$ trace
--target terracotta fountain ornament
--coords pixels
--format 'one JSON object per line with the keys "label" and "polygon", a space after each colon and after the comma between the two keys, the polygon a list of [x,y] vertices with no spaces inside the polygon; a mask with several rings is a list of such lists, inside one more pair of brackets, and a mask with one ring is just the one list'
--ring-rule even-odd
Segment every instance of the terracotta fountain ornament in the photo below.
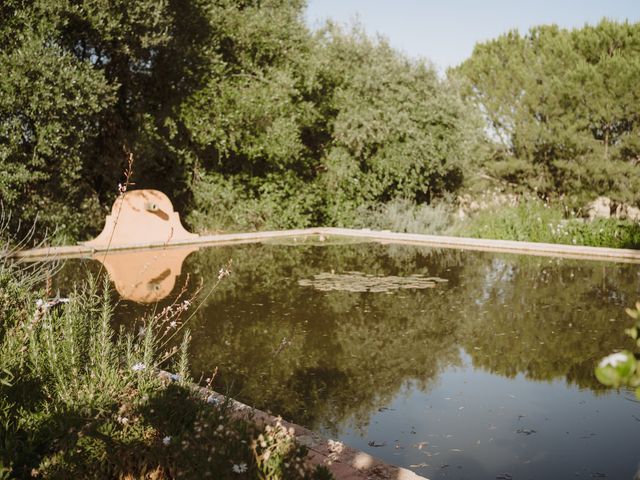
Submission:
{"label": "terracotta fountain ornament", "polygon": [[[168,296],[174,288],[177,276],[181,274],[182,263],[189,254],[199,249],[193,245],[171,246],[172,243],[195,239],[199,236],[185,230],[169,198],[162,192],[155,190],[133,190],[125,193],[117,198],[112,207],[111,215],[107,216],[103,231],[94,239],[82,244],[103,251],[93,253],[93,258],[99,261],[103,264],[121,297],[140,303],[154,303]],[[130,250],[136,246],[139,250]],[[143,248],[151,246],[157,248]]]}
{"label": "terracotta fountain ornament", "polygon": [[169,198],[163,193],[157,190],[145,189],[129,191],[119,196],[113,204],[111,214],[107,216],[105,225],[101,233],[95,239],[82,243],[87,246],[102,250],[107,249],[112,250],[135,246],[147,246],[151,244],[161,244],[184,240],[197,239],[198,235],[186,231],[180,221],[178,213],[173,211],[173,206]]}

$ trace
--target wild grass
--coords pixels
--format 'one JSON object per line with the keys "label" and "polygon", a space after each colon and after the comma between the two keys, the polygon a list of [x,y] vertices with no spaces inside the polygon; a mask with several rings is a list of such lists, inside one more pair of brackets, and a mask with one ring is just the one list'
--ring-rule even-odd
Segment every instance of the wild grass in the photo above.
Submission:
{"label": "wild grass", "polygon": [[640,248],[640,224],[609,218],[596,219],[589,222],[564,209],[562,205],[552,205],[536,200],[529,200],[512,207],[503,207],[481,211],[467,221],[458,225],[455,231],[456,235],[484,238],[536,242],[619,248]]}

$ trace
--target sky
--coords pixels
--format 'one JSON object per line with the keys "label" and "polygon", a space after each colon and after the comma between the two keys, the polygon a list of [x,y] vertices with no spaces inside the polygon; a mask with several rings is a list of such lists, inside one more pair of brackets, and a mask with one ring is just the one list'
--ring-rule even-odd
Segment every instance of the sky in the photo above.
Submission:
{"label": "sky", "polygon": [[586,23],[595,24],[604,17],[614,20],[636,22],[640,21],[640,0],[387,0],[309,0],[305,18],[310,28],[318,28],[329,18],[346,25],[357,19],[369,35],[382,34],[392,46],[410,56],[430,60],[442,73],[449,67],[456,66],[470,56],[476,43],[492,39],[514,28],[525,34],[531,26],[554,23],[565,28],[583,27]]}

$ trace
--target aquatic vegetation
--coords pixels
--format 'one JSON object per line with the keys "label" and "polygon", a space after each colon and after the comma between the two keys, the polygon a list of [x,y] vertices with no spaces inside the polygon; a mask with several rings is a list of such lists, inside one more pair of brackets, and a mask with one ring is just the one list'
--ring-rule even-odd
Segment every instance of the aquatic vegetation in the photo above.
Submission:
{"label": "aquatic vegetation", "polygon": [[374,292],[389,292],[400,289],[417,289],[434,288],[440,283],[446,283],[448,280],[437,277],[429,277],[419,274],[415,274],[407,276],[383,276],[368,274],[352,271],[341,274],[333,272],[315,274],[312,279],[300,279],[297,283],[301,286],[311,286],[320,291]]}

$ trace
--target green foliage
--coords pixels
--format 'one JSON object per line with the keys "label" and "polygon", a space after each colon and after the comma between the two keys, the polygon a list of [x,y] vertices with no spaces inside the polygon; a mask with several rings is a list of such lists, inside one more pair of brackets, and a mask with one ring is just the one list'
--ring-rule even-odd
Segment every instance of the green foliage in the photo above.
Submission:
{"label": "green foliage", "polygon": [[481,211],[468,221],[458,225],[455,230],[461,236],[533,242],[554,243],[620,248],[640,248],[640,227],[637,223],[612,219],[598,219],[588,222],[576,217],[574,213],[567,214],[560,205],[545,203],[539,200],[526,200],[514,207],[503,207]]}
{"label": "green foliage", "polygon": [[[513,189],[535,191],[540,196],[570,195],[577,204],[600,193],[630,204],[639,204],[640,96],[635,79],[640,75],[639,24],[605,22],[569,32],[553,26],[537,27],[522,37],[515,31],[477,46],[471,58],[445,80],[425,61],[407,59],[381,39],[368,38],[358,25],[346,30],[330,23],[313,34],[304,26],[302,1],[256,1],[212,0],[112,2],[36,0],[30,3],[11,0],[0,5],[0,70],[8,73],[0,78],[0,200],[15,213],[14,223],[40,218],[40,225],[56,232],[57,239],[68,241],[94,234],[114,196],[128,152],[134,153],[135,187],[164,189],[197,230],[218,230],[303,227],[313,225],[351,226],[364,224],[363,212],[374,212],[371,221],[406,230],[431,231],[424,208],[458,191],[464,182],[476,182],[474,170],[510,183]],[[381,219],[382,212],[408,212],[396,223]],[[489,136],[482,134],[482,116],[489,123]],[[415,206],[398,208],[406,200]]]}
{"label": "green foliage", "polygon": [[[43,227],[57,227],[58,236],[69,242],[97,230],[105,207],[113,200],[126,154],[131,151],[136,159],[134,181],[138,188],[161,188],[177,201],[178,209],[188,212],[193,225],[203,229],[300,227],[317,224],[347,225],[359,207],[404,197],[423,204],[461,185],[463,166],[479,136],[473,113],[461,102],[456,85],[438,79],[434,70],[423,62],[408,60],[385,43],[367,38],[358,27],[348,32],[332,25],[312,35],[303,23],[303,1],[247,2],[198,0],[159,2],[152,1],[103,3],[38,0],[34,2],[5,2],[0,13],[7,21],[0,23],[0,67],[9,74],[0,79],[0,194],[6,207],[18,212],[15,220],[33,220],[39,213]],[[234,209],[217,209],[218,199],[205,197],[220,193],[223,204],[232,199]]]}
{"label": "green foliage", "polygon": [[[358,216],[357,209],[398,198],[424,203],[460,187],[465,160],[480,136],[473,114],[460,100],[456,86],[439,80],[434,70],[426,64],[409,60],[392,49],[383,41],[372,41],[357,28],[347,32],[331,24],[313,37],[298,25],[299,19],[286,7],[274,18],[258,10],[241,13],[255,32],[269,31],[276,24],[289,34],[279,40],[281,46],[268,65],[238,57],[247,62],[237,74],[230,65],[216,73],[207,86],[193,95],[183,110],[185,122],[202,152],[201,165],[209,172],[193,181],[194,209],[189,222],[196,226],[221,229],[234,224],[229,217],[241,220],[234,225],[262,228],[302,227],[317,224],[350,225]],[[208,196],[219,191],[225,207],[216,207]],[[251,42],[259,42],[260,35],[253,35]],[[220,99],[212,105],[211,97]]]}
{"label": "green foliage", "polygon": [[77,237],[86,217],[95,213],[96,199],[84,180],[86,157],[90,154],[86,145],[98,136],[97,124],[100,116],[114,98],[114,89],[101,74],[53,42],[48,41],[48,33],[28,29],[17,39],[0,49],[0,71],[5,72],[0,79],[0,196],[6,208],[20,214],[18,219],[32,223],[40,212],[41,226],[60,229],[61,234]]}
{"label": "green foliage", "polygon": [[258,180],[255,188],[247,188],[257,182],[246,174],[227,177],[218,174],[207,174],[193,184],[194,208],[187,217],[187,221],[199,231],[208,231],[274,229],[309,227],[319,224],[322,210],[321,198],[322,194],[314,184],[307,184],[293,174],[269,174],[263,179]]}
{"label": "green foliage", "polygon": [[32,220],[39,212],[41,225],[56,227],[62,237],[78,238],[101,225],[100,206],[113,200],[124,161],[124,150],[132,150],[138,158],[137,167],[146,171],[137,181],[139,186],[163,186],[173,197],[184,191],[184,167],[190,157],[184,154],[180,127],[170,115],[184,96],[198,85],[209,61],[204,52],[207,48],[211,27],[200,2],[103,2],[38,0],[33,2],[3,2],[0,10],[0,69],[5,72],[0,81],[0,196],[7,207],[16,212],[15,220]]}
{"label": "green foliage", "polygon": [[467,94],[478,106],[484,115],[495,143],[495,154],[482,165],[488,173],[508,181],[519,183],[542,195],[568,194],[592,198],[602,193],[628,203],[640,203],[640,173],[638,169],[640,120],[640,91],[636,80],[640,75],[640,25],[602,20],[599,24],[569,31],[553,26],[534,27],[525,35],[512,31],[493,40],[477,45],[472,56],[454,72],[468,79]]}
{"label": "green foliage", "polygon": [[341,188],[341,182],[359,181],[361,194],[370,200],[383,201],[398,197],[410,198],[419,202],[430,201],[432,197],[457,188],[461,182],[462,169],[474,143],[471,114],[460,101],[453,86],[438,80],[435,70],[423,63],[409,60],[392,49],[383,41],[371,41],[356,28],[346,33],[334,26],[330,25],[318,35],[322,48],[319,59],[325,69],[329,67],[331,71],[319,80],[334,92],[327,108],[336,113],[328,125],[333,140],[327,157],[333,157],[332,149],[337,149],[340,157],[349,156],[357,163],[360,175],[355,177],[347,170],[347,175],[340,175],[342,161],[327,164],[328,173],[339,183],[329,185]]}
{"label": "green foliage", "polygon": [[405,199],[397,199],[384,203],[377,204],[371,208],[358,208],[356,217],[350,224],[355,228],[369,228],[375,230],[389,230],[393,232],[400,232],[426,234],[443,234],[452,228],[455,223],[452,209],[449,203],[444,202],[417,205],[412,201]]}
{"label": "green foliage", "polygon": [[[623,386],[627,386],[635,388],[636,395],[640,400],[640,360],[637,360],[633,353],[627,350],[623,350],[612,354],[602,359],[599,363],[595,370],[596,378],[604,385],[617,388]],[[640,347],[640,340],[639,336],[640,328],[640,302],[637,302],[634,309],[627,308],[626,311],[629,316],[634,319],[634,325],[624,332],[633,339],[637,347]]]}

